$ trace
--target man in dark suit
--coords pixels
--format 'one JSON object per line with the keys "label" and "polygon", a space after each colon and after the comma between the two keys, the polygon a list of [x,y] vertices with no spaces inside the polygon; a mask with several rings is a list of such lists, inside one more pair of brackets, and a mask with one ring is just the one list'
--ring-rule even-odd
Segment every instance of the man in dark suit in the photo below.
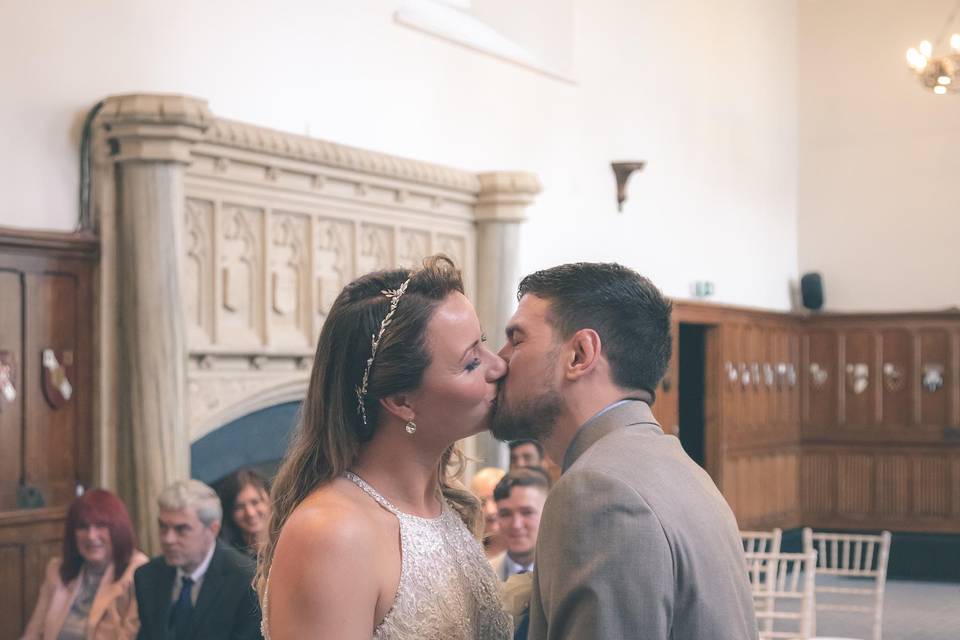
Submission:
{"label": "man in dark suit", "polygon": [[134,575],[140,621],[139,640],[243,640],[260,638],[260,610],[251,584],[255,568],[250,559],[217,540],[221,522],[222,510],[217,494],[202,482],[190,480],[172,484],[158,497],[160,537],[163,554],[138,569]]}
{"label": "man in dark suit", "polygon": [[491,429],[499,439],[537,438],[563,471],[543,507],[529,613],[529,638],[536,640],[638,639],[649,640],[755,640],[757,629],[737,525],[733,513],[709,476],[685,454],[676,436],[664,434],[650,410],[654,392],[670,360],[671,305],[650,281],[621,265],[580,263],[555,267],[526,276],[519,286],[519,307],[507,326],[507,343],[500,352],[510,368],[501,385]]}

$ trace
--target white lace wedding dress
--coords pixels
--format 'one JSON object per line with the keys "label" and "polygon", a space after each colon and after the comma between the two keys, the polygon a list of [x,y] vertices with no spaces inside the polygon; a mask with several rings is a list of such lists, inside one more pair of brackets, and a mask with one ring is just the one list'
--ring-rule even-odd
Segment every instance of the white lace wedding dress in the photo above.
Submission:
{"label": "white lace wedding dress", "polygon": [[[434,519],[421,518],[401,512],[361,478],[347,471],[346,477],[400,520],[401,575],[393,606],[372,635],[375,640],[510,640],[513,630],[511,620],[502,608],[499,583],[479,543],[470,533],[454,509],[444,501],[441,516]],[[269,640],[266,609],[263,618],[263,636]]]}

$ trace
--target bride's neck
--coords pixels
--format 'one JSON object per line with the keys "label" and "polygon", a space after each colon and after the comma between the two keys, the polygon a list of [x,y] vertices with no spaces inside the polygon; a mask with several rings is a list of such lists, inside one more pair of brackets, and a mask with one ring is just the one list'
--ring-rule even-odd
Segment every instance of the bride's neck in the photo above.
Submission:
{"label": "bride's neck", "polygon": [[438,515],[441,507],[438,498],[439,494],[438,467],[444,449],[429,448],[424,441],[417,441],[416,434],[407,434],[402,426],[379,428],[372,439],[364,444],[351,470],[361,477],[398,508],[404,512],[425,517],[434,517]]}

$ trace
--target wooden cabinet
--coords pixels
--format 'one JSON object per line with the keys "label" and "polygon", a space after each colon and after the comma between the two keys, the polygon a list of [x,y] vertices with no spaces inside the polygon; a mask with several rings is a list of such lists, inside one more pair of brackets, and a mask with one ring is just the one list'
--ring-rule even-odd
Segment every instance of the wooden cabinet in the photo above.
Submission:
{"label": "wooden cabinet", "polygon": [[[742,527],[795,526],[800,525],[799,474],[800,340],[799,319],[787,314],[678,301],[674,303],[674,326],[697,327],[704,332],[705,357],[694,364],[703,367],[705,396],[703,435],[707,469],[729,502]],[[687,426],[681,416],[680,425],[681,436]],[[682,372],[679,379],[688,379]]]}
{"label": "wooden cabinet", "polygon": [[831,442],[885,444],[960,444],[960,384],[958,378],[960,343],[960,311],[944,313],[829,315],[809,317],[803,324],[803,437],[805,442],[818,443]]}
{"label": "wooden cabinet", "polygon": [[98,247],[93,239],[65,234],[0,230],[0,362],[4,368],[0,375],[0,589],[6,596],[0,600],[0,640],[18,637],[33,606],[47,559],[59,553],[65,510],[75,495],[78,485],[89,486],[92,474],[92,424],[95,387],[93,360],[94,312],[93,279]]}
{"label": "wooden cabinet", "polygon": [[[828,314],[804,316],[675,301],[674,324],[703,326],[720,336],[718,357],[705,360],[707,394],[705,433],[708,469],[728,500],[742,528],[812,526],[824,528],[889,529],[900,531],[960,533],[960,312],[888,314]],[[675,361],[670,367],[674,380],[685,377]]]}
{"label": "wooden cabinet", "polygon": [[678,327],[675,322],[671,328],[672,353],[668,368],[656,392],[656,398],[652,409],[656,418],[663,428],[665,432],[677,435],[679,427],[679,399],[678,395],[679,383],[679,334]]}
{"label": "wooden cabinet", "polygon": [[916,373],[913,355],[913,339],[908,329],[883,329],[879,333],[879,358],[875,360],[878,371],[878,383],[880,390],[880,425],[886,428],[893,428],[911,423],[913,414],[912,407],[915,390]]}
{"label": "wooden cabinet", "polygon": [[957,381],[960,362],[960,316],[958,312],[931,313],[831,315],[813,316],[804,320],[803,403],[801,490],[805,523],[818,527],[890,529],[896,531],[960,533],[960,386]]}

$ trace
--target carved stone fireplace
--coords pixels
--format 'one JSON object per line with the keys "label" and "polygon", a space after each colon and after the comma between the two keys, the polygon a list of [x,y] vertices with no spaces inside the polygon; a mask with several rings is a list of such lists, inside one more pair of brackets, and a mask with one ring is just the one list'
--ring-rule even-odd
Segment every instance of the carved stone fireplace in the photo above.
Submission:
{"label": "carved stone fireplace", "polygon": [[[320,327],[336,295],[347,282],[364,272],[399,265],[414,266],[427,254],[442,252],[452,257],[464,273],[466,286],[489,335],[500,335],[513,306],[517,267],[517,234],[526,208],[540,188],[536,175],[517,172],[471,173],[216,118],[201,99],[169,95],[132,95],[107,98],[95,121],[93,203],[102,243],[100,302],[100,391],[97,457],[100,482],[116,488],[131,505],[144,547],[156,550],[154,498],[165,485],[190,474],[190,448],[221,427],[256,412],[303,398]],[[476,439],[467,446],[480,459],[497,457],[499,448],[487,439]]]}

